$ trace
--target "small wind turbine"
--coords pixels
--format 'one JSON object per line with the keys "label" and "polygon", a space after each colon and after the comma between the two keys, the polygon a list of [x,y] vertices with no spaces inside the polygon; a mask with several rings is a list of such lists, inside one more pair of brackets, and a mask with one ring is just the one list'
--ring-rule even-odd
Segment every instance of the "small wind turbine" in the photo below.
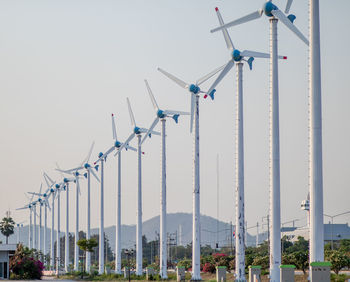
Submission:
{"label": "small wind turbine", "polygon": [[60,205],[61,207],[60,200],[60,194],[61,192],[64,188],[64,181],[60,183],[55,185],[57,198],[57,234],[56,253],[56,259],[57,257],[56,266],[56,272],[59,276],[61,258],[60,249],[60,226]]}
{"label": "small wind turbine", "polygon": [[28,204],[23,207],[15,209],[18,210],[29,209],[30,213],[29,224],[28,244],[28,246],[31,250],[33,248],[32,243],[33,238],[32,237],[32,211],[33,213],[32,206],[32,201],[34,196],[33,194],[31,198],[28,197],[26,193],[25,194],[25,195],[29,202],[28,203]]}
{"label": "small wind turbine", "polygon": [[[39,193],[31,192],[26,192],[29,194],[34,195],[39,197],[36,202],[39,204],[39,231],[37,230],[36,221],[36,216],[34,216],[34,248],[40,251],[42,250],[41,247],[41,243],[42,237],[41,239],[42,223],[42,199],[40,198],[42,194],[41,193],[42,189],[42,185],[41,183]],[[36,204],[33,204],[34,208],[34,212],[36,215]]]}
{"label": "small wind turbine", "polygon": [[100,158],[104,159],[111,153],[115,150],[117,150],[115,156],[118,155],[118,178],[116,206],[117,206],[116,211],[116,238],[115,261],[115,270],[117,274],[121,274],[121,250],[122,252],[121,245],[121,151],[124,147],[126,150],[130,149],[136,152],[135,148],[123,143],[118,140],[115,122],[115,117],[112,113],[112,129],[114,145]]}
{"label": "small wind turbine", "polygon": [[49,199],[51,189],[55,183],[54,182],[50,183],[48,182],[51,180],[45,172],[44,171],[43,175],[48,188],[47,189],[42,196],[44,199],[43,201],[45,206],[44,215],[44,234],[43,239],[44,243],[43,250],[44,258],[47,254],[47,248],[46,250],[47,244],[47,209],[48,207],[51,212],[51,210],[48,199]]}
{"label": "small wind turbine", "polygon": [[[141,141],[142,133],[148,132],[147,128],[142,128],[137,126],[135,120],[131,107],[129,99],[127,97],[127,101],[130,119],[133,127],[133,131],[124,143],[125,144],[121,145],[117,153],[118,154],[123,148],[129,144],[129,143],[136,135],[138,140],[137,145],[138,163],[137,168],[138,166],[138,179],[137,200],[137,213],[136,236],[136,275],[142,275],[142,192],[141,159],[141,153],[142,155],[141,146]],[[148,133],[150,134],[161,135],[157,132],[152,131]],[[102,175],[102,170],[101,173]]]}
{"label": "small wind turbine", "polygon": [[[243,116],[243,63],[245,60],[248,64],[250,69],[252,70],[252,64],[254,57],[261,58],[270,58],[269,54],[245,50],[242,52],[235,48],[228,32],[226,28],[223,28],[222,31],[226,44],[231,56],[231,58],[224,69],[209,89],[210,92],[218,84],[233,66],[236,62],[236,73],[237,83],[236,102],[237,106],[236,111],[236,178],[236,210],[235,251],[235,265],[236,263],[235,272],[236,274],[235,279],[245,281],[245,232],[244,224],[245,220],[244,201],[244,161]],[[220,26],[224,26],[224,22],[218,8],[215,7]],[[287,59],[283,56],[279,56],[280,59]],[[249,57],[248,61],[244,57]]]}
{"label": "small wind turbine", "polygon": [[156,116],[153,122],[144,137],[141,143],[143,143],[145,140],[153,130],[159,121],[161,121],[161,179],[160,200],[161,204],[160,211],[160,275],[162,279],[167,279],[167,244],[166,211],[166,118],[172,118],[177,123],[180,115],[189,115],[189,113],[180,111],[165,110],[161,110],[158,106],[147,80],[145,80],[146,86],[152,103],[155,111]]}
{"label": "small wind turbine", "polygon": [[[169,73],[159,68],[157,69],[177,84],[183,88],[188,89],[191,94],[191,113],[190,130],[192,133],[193,123],[194,125],[194,132],[193,136],[194,140],[193,161],[193,226],[192,261],[192,280],[201,280],[200,271],[200,187],[199,154],[199,101],[200,93],[206,93],[199,88],[199,85],[206,81],[217,73],[225,67],[223,65],[212,72],[200,79],[194,84],[190,84],[185,82]],[[215,89],[207,92],[210,97],[214,100]],[[206,97],[207,93],[203,96]]]}
{"label": "small wind turbine", "polygon": [[[262,9],[252,13],[214,29],[210,32],[213,32],[260,18],[264,13],[269,18],[270,24],[270,63],[271,67],[270,74],[271,85],[270,90],[270,202],[271,230],[270,234],[271,238],[270,242],[270,271],[271,281],[279,281],[280,272],[279,267],[281,264],[281,236],[280,229],[281,225],[280,214],[280,176],[279,131],[279,104],[278,81],[278,61],[277,28],[278,19],[306,44],[309,45],[309,40],[292,24],[296,17],[292,15],[287,16],[270,0],[263,5]],[[288,1],[286,10],[289,11],[291,1]]]}

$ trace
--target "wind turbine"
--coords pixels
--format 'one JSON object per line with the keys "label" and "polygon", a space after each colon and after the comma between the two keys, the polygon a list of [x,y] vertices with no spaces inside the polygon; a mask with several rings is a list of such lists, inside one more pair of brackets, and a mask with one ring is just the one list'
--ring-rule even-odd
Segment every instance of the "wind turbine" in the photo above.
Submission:
{"label": "wind turbine", "polygon": [[[280,212],[280,152],[279,145],[279,104],[278,81],[278,56],[277,33],[277,24],[279,20],[305,43],[308,45],[310,41],[292,24],[296,17],[293,15],[286,16],[271,0],[265,3],[262,8],[257,11],[252,13],[214,29],[210,32],[213,32],[260,18],[264,13],[269,18],[270,24],[270,63],[271,67],[270,74],[271,85],[270,90],[270,210],[271,224],[270,228],[271,232],[270,249],[270,281],[279,281],[280,272],[279,267],[281,264],[281,236],[280,229],[281,225]],[[291,2],[289,0],[288,6]]]}
{"label": "wind turbine", "polygon": [[[248,63],[250,70],[252,70],[252,64],[254,57],[261,58],[270,58],[269,54],[246,50],[240,51],[235,48],[228,32],[226,28],[223,28],[222,30],[226,45],[230,53],[231,58],[208,91],[211,91],[219,83],[234,65],[236,62],[236,79],[237,83],[236,100],[236,143],[235,141],[236,149],[236,199],[236,208],[235,253],[236,262],[235,273],[235,278],[239,281],[245,281],[245,231],[244,224],[245,220],[244,201],[244,156],[243,111],[243,63],[244,61]],[[218,8],[215,7],[220,26],[224,26],[224,22]],[[280,59],[287,59],[283,56],[279,56]],[[250,57],[246,60],[244,57]]]}
{"label": "wind turbine", "polygon": [[[141,149],[141,140],[142,134],[149,131],[145,128],[139,127],[136,125],[135,118],[132,111],[129,99],[127,97],[127,101],[130,119],[133,127],[133,131],[124,143],[125,144],[121,145],[117,153],[118,154],[123,148],[127,146],[132,139],[136,136],[138,140],[137,144],[138,144],[137,148],[138,160],[138,179],[137,200],[137,213],[136,236],[136,275],[142,275],[142,192],[141,157],[142,152]],[[161,135],[157,132],[151,131],[149,134]],[[101,173],[102,176],[102,170]]]}
{"label": "wind turbine", "polygon": [[28,204],[23,207],[15,209],[18,210],[29,209],[30,213],[29,226],[28,243],[28,247],[31,249],[33,248],[32,243],[33,238],[32,237],[32,211],[33,213],[32,206],[32,201],[34,196],[33,194],[31,198],[30,199],[26,193],[25,194],[25,195],[29,202],[28,203]]}
{"label": "wind turbine", "polygon": [[205,93],[204,98],[208,95],[214,100],[215,89],[207,92],[208,94],[200,89],[199,85],[206,81],[217,73],[225,67],[223,65],[212,72],[200,79],[194,84],[190,84],[185,82],[169,73],[159,68],[157,69],[177,84],[183,88],[188,89],[191,94],[191,117],[190,130],[192,133],[193,123],[194,125],[194,132],[193,136],[194,140],[193,159],[193,225],[192,264],[192,280],[201,280],[200,271],[200,182],[199,159],[199,101],[200,93]]}
{"label": "wind turbine", "polygon": [[79,195],[81,194],[80,189],[79,179],[80,175],[79,170],[82,170],[84,167],[81,165],[78,167],[66,170],[61,170],[56,163],[57,167],[56,170],[62,173],[73,175],[75,184],[76,184],[76,222],[75,231],[74,252],[74,271],[78,271],[79,267],[79,248],[77,244],[79,236]]}
{"label": "wind turbine", "polygon": [[[42,194],[41,193],[42,189],[42,185],[41,183],[39,193],[29,192],[26,193],[31,194],[34,196],[35,195],[40,197],[37,199],[37,203],[39,203],[39,224],[38,241],[36,234],[37,236],[36,216],[34,216],[34,248],[39,250],[40,252],[41,250],[41,243],[42,237],[41,239],[42,223],[42,199],[40,198]],[[36,215],[36,205],[33,204],[35,213]]]}
{"label": "wind turbine", "polygon": [[17,226],[17,244],[21,243],[20,242],[20,230],[23,226],[23,223],[26,221],[22,221],[22,222],[16,224]]}
{"label": "wind turbine", "polygon": [[145,83],[152,103],[155,111],[156,116],[153,122],[144,137],[141,143],[143,143],[145,140],[153,130],[160,120],[161,122],[161,179],[160,200],[161,204],[160,211],[160,275],[162,279],[167,279],[167,248],[166,207],[166,118],[172,118],[177,123],[180,115],[189,115],[189,113],[180,111],[165,110],[161,110],[158,106],[151,89],[146,79]]}
{"label": "wind turbine", "polygon": [[[84,174],[84,177],[87,178],[87,193],[87,228],[86,239],[89,240],[90,238],[90,213],[91,207],[90,200],[91,196],[90,195],[91,179],[91,174],[95,177],[98,182],[100,182],[99,178],[98,177],[89,163],[89,162],[94,145],[94,141],[87,156],[84,160],[82,164],[86,171]],[[91,258],[91,253],[87,251],[86,256],[86,270],[89,274],[90,272]],[[68,263],[67,265],[67,270],[68,268]]]}
{"label": "wind turbine", "polygon": [[101,158],[104,159],[112,152],[117,149],[115,156],[118,155],[118,178],[116,206],[116,238],[115,261],[115,270],[117,274],[121,274],[121,250],[122,252],[121,245],[121,151],[124,147],[126,150],[130,149],[136,152],[135,148],[123,143],[118,140],[117,135],[115,120],[114,114],[112,114],[112,130],[114,143],[112,147],[104,154],[103,154]]}
{"label": "wind turbine", "polygon": [[60,265],[61,260],[60,247],[60,206],[61,206],[60,201],[60,194],[62,190],[63,188],[64,190],[64,181],[60,183],[55,185],[57,198],[57,234],[56,253],[56,259],[57,257],[56,266],[56,271],[57,275],[59,275]]}

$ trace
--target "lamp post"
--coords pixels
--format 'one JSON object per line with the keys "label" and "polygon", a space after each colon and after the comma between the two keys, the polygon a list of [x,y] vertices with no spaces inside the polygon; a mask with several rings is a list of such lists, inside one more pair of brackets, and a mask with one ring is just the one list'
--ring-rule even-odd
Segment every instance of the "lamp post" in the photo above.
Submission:
{"label": "lamp post", "polygon": [[350,211],[346,211],[348,212],[345,212],[331,216],[331,215],[324,214],[324,216],[331,218],[331,247],[332,251],[334,249],[333,246],[333,222],[334,218],[342,215],[349,214],[350,212]]}
{"label": "lamp post", "polygon": [[130,250],[126,249],[125,252],[126,257],[127,256],[128,272],[128,278],[129,282],[130,282],[131,278],[130,280],[130,256],[133,256],[134,251],[131,249]]}

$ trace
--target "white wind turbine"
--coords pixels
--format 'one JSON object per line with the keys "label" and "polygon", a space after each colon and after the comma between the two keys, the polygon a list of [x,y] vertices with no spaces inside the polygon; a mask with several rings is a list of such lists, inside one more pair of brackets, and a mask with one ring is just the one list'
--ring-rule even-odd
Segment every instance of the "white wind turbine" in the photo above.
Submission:
{"label": "white wind turbine", "polygon": [[114,114],[112,114],[112,130],[114,143],[113,146],[104,153],[101,158],[102,160],[106,160],[107,156],[115,150],[117,150],[115,156],[118,155],[118,183],[117,188],[116,211],[116,239],[115,260],[115,270],[117,274],[121,274],[121,250],[122,252],[121,245],[121,151],[124,147],[126,150],[130,149],[134,151],[137,150],[133,147],[118,141],[116,127],[114,118]]}
{"label": "white wind turbine", "polygon": [[280,214],[280,160],[279,137],[279,104],[278,81],[278,60],[277,27],[278,19],[305,43],[308,45],[309,43],[308,39],[292,24],[295,18],[294,14],[287,17],[276,5],[274,5],[271,0],[265,3],[261,9],[236,20],[230,22],[220,27],[213,29],[211,32],[237,25],[260,18],[264,13],[269,18],[270,24],[270,63],[271,67],[270,72],[271,87],[270,88],[270,215],[271,219],[270,234],[271,238],[270,242],[270,281],[279,281],[279,271],[280,273],[279,267],[281,264],[281,236],[280,229],[281,225]]}
{"label": "white wind turbine", "polygon": [[60,194],[61,192],[64,188],[64,181],[60,183],[55,185],[56,190],[55,193],[57,196],[57,234],[56,252],[56,272],[58,276],[59,274],[61,261],[60,244],[60,233],[61,235],[60,228],[60,205],[61,207],[60,200]]}
{"label": "white wind turbine", "polygon": [[33,248],[32,243],[33,238],[32,237],[32,212],[33,214],[32,205],[32,201],[34,196],[33,194],[31,198],[30,199],[26,193],[25,194],[26,197],[29,201],[29,203],[23,207],[15,209],[18,210],[30,209],[29,210],[30,214],[29,215],[29,225],[28,242],[28,246],[31,250]]}
{"label": "white wind turbine", "polygon": [[155,111],[156,116],[153,122],[144,137],[141,143],[143,143],[145,140],[153,130],[160,120],[161,122],[161,178],[160,201],[160,275],[162,279],[167,279],[167,245],[166,210],[166,118],[172,118],[177,124],[179,115],[189,115],[189,113],[187,112],[168,110],[161,110],[158,106],[147,80],[145,80],[146,86],[152,103]]}
{"label": "white wind turbine", "polygon": [[[91,174],[95,177],[98,182],[100,182],[99,178],[98,177],[89,163],[89,162],[94,145],[94,141],[86,158],[82,163],[83,167],[86,171],[84,174],[84,177],[87,178],[87,226],[86,239],[89,240],[91,236],[90,217],[91,219],[91,200],[90,202],[91,196]],[[87,251],[86,256],[86,270],[89,274],[90,272],[91,260],[91,253]],[[68,264],[67,267],[68,269]]]}
{"label": "white wind turbine", "polygon": [[[236,186],[236,214],[235,247],[235,279],[241,281],[245,281],[245,231],[244,224],[245,220],[244,197],[244,156],[243,111],[243,63],[244,61],[248,63],[250,69],[252,69],[252,64],[254,57],[261,58],[270,58],[269,54],[246,50],[240,51],[234,47],[234,46],[226,28],[223,28],[222,30],[226,45],[231,57],[223,71],[222,71],[209,90],[210,92],[219,83],[234,65],[236,62],[236,80],[237,84],[236,99],[236,143],[235,141],[236,149],[236,180],[235,178]],[[224,22],[218,8],[215,8],[218,18],[220,26],[224,26]],[[280,59],[287,59],[283,56],[279,56]],[[244,57],[250,57],[246,60]]]}
{"label": "white wind turbine", "polygon": [[[30,194],[35,195],[39,197],[37,201],[39,204],[39,223],[38,240],[38,244],[37,249],[40,251],[42,251],[42,207],[44,203],[41,197],[44,194],[41,194],[42,189],[42,185],[41,183],[39,193],[32,192],[28,192],[28,194]],[[34,234],[36,233],[35,231]],[[36,230],[36,227],[35,228]]]}
{"label": "white wind turbine", "polygon": [[[194,125],[194,132],[193,136],[194,140],[193,159],[193,222],[192,265],[192,280],[201,280],[200,271],[200,182],[199,159],[199,101],[200,93],[207,93],[201,90],[200,91],[199,85],[206,81],[217,73],[225,67],[223,65],[212,72],[197,81],[196,84],[190,84],[183,81],[174,76],[159,68],[157,69],[177,84],[183,88],[188,89],[191,94],[191,113],[190,130],[192,133],[193,123]],[[210,97],[214,99],[215,88],[207,92]],[[208,95],[206,94],[203,96],[205,97]]]}
{"label": "white wind turbine", "polygon": [[[138,140],[137,145],[138,163],[137,168],[138,166],[138,179],[137,200],[137,213],[136,236],[136,275],[142,275],[142,182],[141,171],[142,173],[141,166],[141,153],[142,155],[141,146],[141,140],[142,134],[148,131],[146,128],[142,128],[137,126],[135,120],[131,107],[129,99],[127,98],[128,107],[131,123],[133,127],[133,131],[131,135],[127,139],[120,147],[117,153],[118,154],[124,147],[128,145],[131,140],[136,136]],[[160,135],[160,133],[158,132],[151,131],[150,134]],[[101,173],[102,175],[102,170]]]}
{"label": "white wind turbine", "polygon": [[[79,248],[77,244],[77,243],[79,239],[79,197],[81,194],[80,188],[79,177],[81,176],[79,171],[83,169],[84,169],[83,165],[85,161],[84,159],[84,161],[79,167],[71,168],[73,169],[63,170],[61,169],[57,166],[56,170],[62,173],[65,173],[73,176],[73,181],[75,182],[76,186],[76,221],[75,230],[74,251],[74,271],[78,271],[79,267]],[[67,196],[68,194],[68,189],[67,191]],[[68,205],[66,205],[67,209]],[[69,235],[68,233],[68,237],[69,239]]]}

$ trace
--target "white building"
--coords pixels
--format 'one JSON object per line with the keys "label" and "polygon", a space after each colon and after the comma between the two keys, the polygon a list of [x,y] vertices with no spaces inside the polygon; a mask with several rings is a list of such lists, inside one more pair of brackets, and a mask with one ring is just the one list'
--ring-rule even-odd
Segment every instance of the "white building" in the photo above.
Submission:
{"label": "white building", "polygon": [[0,244],[0,279],[9,279],[9,263],[10,257],[14,254],[17,247],[17,245],[15,244]]}

